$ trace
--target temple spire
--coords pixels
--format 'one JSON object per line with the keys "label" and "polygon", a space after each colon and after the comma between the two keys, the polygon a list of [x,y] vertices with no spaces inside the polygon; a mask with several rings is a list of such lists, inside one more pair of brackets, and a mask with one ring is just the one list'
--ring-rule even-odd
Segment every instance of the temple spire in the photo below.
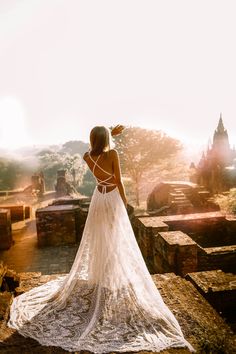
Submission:
{"label": "temple spire", "polygon": [[220,118],[218,123],[217,130],[218,133],[222,133],[226,131],[225,130],[222,117],[222,113],[220,113]]}

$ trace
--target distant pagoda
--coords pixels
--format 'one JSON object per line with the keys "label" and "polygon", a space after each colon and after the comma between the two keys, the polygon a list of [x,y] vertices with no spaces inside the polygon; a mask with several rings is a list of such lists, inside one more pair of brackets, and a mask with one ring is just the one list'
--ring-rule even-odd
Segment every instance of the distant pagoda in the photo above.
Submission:
{"label": "distant pagoda", "polygon": [[208,148],[206,152],[203,152],[202,157],[198,165],[197,170],[197,177],[198,183],[205,186],[209,190],[213,193],[219,193],[228,190],[229,188],[236,187],[236,169],[233,165],[236,157],[236,153],[235,149],[231,149],[229,142],[228,133],[223,124],[222,114],[220,114],[218,125],[214,133],[213,137],[213,141],[212,145],[208,143]]}
{"label": "distant pagoda", "polygon": [[227,131],[224,127],[222,116],[220,113],[220,117],[219,122],[217,128],[214,133],[213,138],[212,151],[207,153],[213,155],[213,157],[216,161],[216,162],[222,166],[226,166],[232,162],[232,151],[230,148],[229,140]]}

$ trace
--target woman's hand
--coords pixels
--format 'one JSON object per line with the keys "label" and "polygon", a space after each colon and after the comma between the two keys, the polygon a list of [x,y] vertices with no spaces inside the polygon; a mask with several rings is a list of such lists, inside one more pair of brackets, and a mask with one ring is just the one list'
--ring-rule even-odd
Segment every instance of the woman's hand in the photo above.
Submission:
{"label": "woman's hand", "polygon": [[125,126],[121,125],[116,125],[111,131],[111,135],[114,136],[121,134],[122,132],[125,128]]}

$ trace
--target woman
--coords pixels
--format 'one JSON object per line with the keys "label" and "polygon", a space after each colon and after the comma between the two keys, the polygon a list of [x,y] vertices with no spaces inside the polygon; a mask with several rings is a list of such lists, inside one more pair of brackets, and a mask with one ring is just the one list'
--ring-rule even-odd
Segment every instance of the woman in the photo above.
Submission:
{"label": "woman", "polygon": [[[121,178],[119,159],[117,152],[111,149],[109,143],[109,131],[104,127],[95,127],[91,132],[90,136],[91,150],[84,155],[84,159],[98,181],[93,194],[81,242],[74,262],[69,274],[31,290],[15,298],[11,307],[9,326],[16,329],[24,336],[34,338],[43,345],[59,346],[68,351],[88,350],[95,353],[139,351],[143,350],[160,351],[166,348],[175,347],[188,347],[191,351],[195,351],[192,347],[184,338],[178,322],[163,301],[148,271],[136,241],[126,210],[127,203],[124,189]],[[112,135],[120,134],[123,130],[123,126],[117,126],[112,131]]]}

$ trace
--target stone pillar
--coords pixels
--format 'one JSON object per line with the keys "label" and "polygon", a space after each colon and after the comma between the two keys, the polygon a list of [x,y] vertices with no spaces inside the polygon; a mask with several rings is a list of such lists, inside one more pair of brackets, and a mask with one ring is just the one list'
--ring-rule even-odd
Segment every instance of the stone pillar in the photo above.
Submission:
{"label": "stone pillar", "polygon": [[154,261],[155,256],[154,249],[154,235],[159,231],[167,231],[168,229],[168,225],[159,220],[158,219],[158,222],[156,217],[141,217],[137,219],[136,226],[136,238],[147,266],[150,272],[154,273],[154,268],[155,259]]}
{"label": "stone pillar", "polygon": [[1,250],[5,250],[10,248],[13,242],[12,238],[11,219],[10,214],[10,210],[2,209],[0,209],[0,248]]}
{"label": "stone pillar", "polygon": [[66,196],[69,196],[73,190],[73,188],[66,180],[66,170],[58,170],[57,173],[57,181],[55,187],[56,193],[56,197],[59,198]]}
{"label": "stone pillar", "polygon": [[39,174],[35,174],[31,177],[32,189],[32,193],[34,193],[38,196],[42,196],[45,192],[45,182],[43,173],[42,170]]}

